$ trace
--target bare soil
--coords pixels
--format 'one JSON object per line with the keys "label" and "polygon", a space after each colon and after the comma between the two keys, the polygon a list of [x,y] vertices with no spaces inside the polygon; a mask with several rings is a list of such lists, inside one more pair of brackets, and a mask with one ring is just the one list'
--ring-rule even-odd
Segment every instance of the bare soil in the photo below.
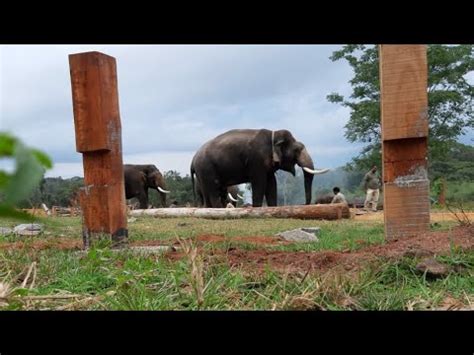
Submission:
{"label": "bare soil", "polygon": [[457,247],[463,250],[474,249],[474,227],[470,227],[457,227],[451,231],[431,232],[409,238],[391,241],[381,245],[367,247],[354,251],[346,251],[340,252],[334,251],[312,252],[287,252],[267,250],[245,250],[237,248],[227,252],[228,260],[230,265],[244,267],[251,267],[257,270],[263,270],[269,266],[275,270],[287,272],[306,271],[326,271],[335,267],[342,268],[347,271],[360,269],[369,262],[382,258],[388,260],[398,259],[405,256],[419,256],[440,255],[449,253],[451,247]]}
{"label": "bare soil", "polygon": [[[355,251],[332,251],[310,252],[277,251],[265,248],[266,246],[283,245],[292,243],[275,237],[261,236],[250,236],[226,237],[219,235],[201,235],[196,238],[198,247],[206,256],[223,258],[230,266],[241,267],[248,270],[260,272],[269,267],[277,271],[288,272],[312,271],[323,272],[334,268],[346,270],[358,270],[367,263],[381,258],[392,260],[407,256],[427,256],[447,254],[453,246],[465,250],[474,249],[474,226],[467,227],[457,227],[447,231],[428,232],[414,237],[395,240],[380,245],[364,247]],[[82,241],[77,239],[59,237],[55,238],[37,239],[37,237],[30,237],[22,241],[0,243],[0,250],[29,249],[37,250],[52,249],[66,250],[77,249],[82,249]],[[247,250],[237,246],[229,248],[215,248],[206,252],[201,246],[216,243],[221,243],[228,240],[250,243],[262,246],[262,249]],[[177,240],[143,240],[130,243],[134,246],[150,246],[178,244]],[[167,253],[166,256],[171,260],[177,260],[186,256],[180,250]]]}
{"label": "bare soil", "polygon": [[[324,272],[334,268],[347,271],[355,271],[376,260],[395,260],[405,256],[414,257],[421,257],[447,254],[453,246],[465,250],[474,249],[474,227],[470,227],[457,227],[450,231],[439,231],[425,233],[414,237],[394,240],[381,245],[365,247],[355,251],[334,251],[306,252],[278,251],[267,249],[246,250],[237,246],[224,250],[215,249],[209,252],[209,256],[214,257],[221,256],[227,261],[229,265],[257,272],[261,272],[268,268],[278,271],[291,273],[296,272]],[[180,251],[166,254],[170,260],[177,260],[186,256]],[[206,236],[207,242],[220,241],[220,238],[210,238]]]}

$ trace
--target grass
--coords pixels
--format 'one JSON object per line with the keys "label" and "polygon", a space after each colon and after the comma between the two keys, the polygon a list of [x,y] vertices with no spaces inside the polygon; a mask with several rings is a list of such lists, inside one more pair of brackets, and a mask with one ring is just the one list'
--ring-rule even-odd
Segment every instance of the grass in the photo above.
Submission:
{"label": "grass", "polygon": [[[256,248],[252,245],[232,241],[232,236],[269,236],[284,230],[315,225],[321,227],[320,243],[271,247],[278,250],[305,251],[356,249],[369,245],[383,243],[383,224],[378,222],[365,222],[349,220],[337,221],[304,221],[288,219],[234,220],[207,220],[192,218],[168,219],[156,219],[149,217],[139,217],[135,222],[129,223],[130,241],[180,238],[187,257],[173,262],[158,254],[142,256],[126,251],[112,252],[106,242],[98,243],[86,253],[68,250],[3,249],[0,255],[0,309],[76,309],[99,310],[195,310],[199,309],[218,310],[236,309],[245,310],[279,309],[334,310],[358,309],[363,310],[434,309],[456,304],[467,307],[474,302],[474,252],[462,252],[453,248],[449,255],[436,257],[440,261],[457,268],[445,278],[432,281],[415,270],[417,259],[405,258],[396,262],[378,261],[357,275],[328,273],[323,275],[283,274],[269,269],[262,274],[251,274],[246,270],[228,266],[224,259],[209,259],[205,253],[197,253],[191,237],[203,234],[218,234],[229,237],[229,241],[211,247],[218,248],[236,244],[246,248]],[[46,228],[43,236],[25,239],[31,241],[35,238],[54,239],[59,236],[81,240],[81,223],[79,218],[40,219]],[[443,230],[451,228],[454,222],[432,224],[432,229]],[[12,220],[2,220],[0,225],[11,227],[19,223]],[[16,240],[15,236],[0,237],[0,244]],[[27,269],[35,269],[28,277]]]}
{"label": "grass", "polygon": [[[39,264],[37,281],[33,290],[22,289],[3,309],[56,309],[65,305],[57,301],[29,304],[21,301],[24,296],[32,296],[70,293],[79,295],[78,300],[94,300],[81,306],[79,301],[74,309],[139,310],[179,309],[188,310],[207,309],[211,310],[244,309],[250,310],[265,309],[389,310],[430,309],[441,306],[444,300],[453,299],[464,304],[473,303],[474,279],[474,253],[464,253],[457,251],[438,259],[452,266],[463,265],[462,269],[441,280],[431,281],[415,270],[416,259],[403,259],[397,262],[387,264],[382,261],[362,273],[357,280],[341,274],[320,276],[284,275],[269,271],[259,276],[251,276],[239,269],[232,269],[220,263],[204,263],[199,271],[201,275],[194,274],[192,262],[188,259],[173,263],[158,255],[146,257],[133,256],[126,252],[114,253],[107,249],[93,249],[81,256],[71,251],[10,251],[3,254],[0,260],[1,279],[7,278],[7,274],[24,276],[24,267],[35,261]],[[202,276],[202,283],[195,287],[195,279]],[[9,281],[18,284],[22,276]]]}
{"label": "grass", "polygon": [[[295,246],[280,246],[278,249],[292,251],[300,250],[313,251],[331,249],[335,250],[354,249],[371,244],[383,243],[383,223],[370,223],[345,220],[336,222],[330,221],[317,221],[289,219],[252,219],[230,220],[208,220],[196,218],[180,218],[158,219],[151,217],[138,217],[136,221],[128,224],[130,242],[145,240],[167,240],[179,238],[192,238],[203,234],[221,235],[229,238],[229,242],[236,243],[252,249],[253,245],[247,245],[241,242],[232,242],[232,236],[273,236],[279,232],[296,228],[317,226],[321,227],[320,243],[316,244],[312,243],[302,244]],[[38,223],[44,224],[45,228],[44,236],[51,238],[58,237],[81,238],[81,225],[80,218],[74,217],[70,218],[39,219]],[[19,240],[13,236],[0,236],[0,242],[9,242]],[[1,225],[7,227],[12,227],[19,223],[12,220],[4,220]]]}

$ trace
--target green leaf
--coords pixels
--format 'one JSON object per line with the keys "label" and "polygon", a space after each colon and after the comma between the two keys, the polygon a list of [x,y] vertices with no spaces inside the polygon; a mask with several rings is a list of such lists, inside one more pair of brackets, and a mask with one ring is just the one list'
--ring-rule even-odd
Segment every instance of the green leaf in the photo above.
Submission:
{"label": "green leaf", "polygon": [[5,156],[13,156],[16,144],[18,143],[18,140],[9,134],[4,132],[0,132],[0,157]]}
{"label": "green leaf", "polygon": [[4,188],[8,183],[10,180],[10,175],[8,173],[1,171],[0,172],[0,189]]}
{"label": "green leaf", "polygon": [[17,164],[16,169],[5,189],[5,196],[4,203],[12,205],[28,197],[30,193],[39,183],[44,173],[44,169],[37,160],[31,153],[31,151],[20,143],[17,144],[14,154]]}
{"label": "green leaf", "polygon": [[46,169],[51,169],[53,166],[53,164],[51,160],[46,154],[39,150],[35,149],[31,149],[31,151],[33,155]]}

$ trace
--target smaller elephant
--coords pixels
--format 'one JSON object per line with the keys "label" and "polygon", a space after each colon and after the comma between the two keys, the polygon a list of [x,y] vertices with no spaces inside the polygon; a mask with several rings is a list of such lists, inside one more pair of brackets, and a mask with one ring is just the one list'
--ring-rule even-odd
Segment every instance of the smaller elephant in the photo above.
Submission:
{"label": "smaller elephant", "polygon": [[[222,206],[228,206],[230,203],[233,207],[237,206],[238,199],[241,199],[243,202],[243,196],[240,195],[238,185],[233,185],[226,188],[221,189],[220,196]],[[195,179],[195,191],[197,195],[197,202],[194,203],[199,207],[204,207],[204,200],[201,188],[200,187],[198,179]]]}
{"label": "smaller elephant", "polygon": [[327,194],[325,195],[321,195],[316,198],[315,203],[316,204],[331,204],[332,201],[334,197],[334,195]]}
{"label": "smaller elephant", "polygon": [[148,188],[156,189],[159,193],[161,203],[163,207],[166,207],[166,194],[171,193],[166,188],[164,177],[155,165],[136,165],[124,164],[124,171],[125,189],[126,199],[130,199],[136,197],[139,201],[140,205],[140,209],[147,209],[149,205],[148,202]]}
{"label": "smaller elephant", "polygon": [[[227,187],[227,188],[224,192],[224,196],[221,195],[221,200],[223,204],[223,205],[232,204],[235,208],[237,205],[238,199],[242,200],[243,202],[244,198],[239,193],[240,191],[238,187],[238,185],[234,185]],[[226,196],[225,192],[227,192]]]}

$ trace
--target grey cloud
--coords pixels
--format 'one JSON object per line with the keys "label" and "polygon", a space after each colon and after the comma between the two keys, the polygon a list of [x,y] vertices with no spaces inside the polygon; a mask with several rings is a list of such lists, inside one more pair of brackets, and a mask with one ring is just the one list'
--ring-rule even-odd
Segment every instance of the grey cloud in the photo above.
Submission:
{"label": "grey cloud", "polygon": [[290,129],[299,140],[303,141],[319,161],[333,164],[347,160],[353,147],[344,140],[343,127],[348,117],[348,111],[326,102],[325,96],[332,91],[347,93],[350,68],[342,63],[332,63],[328,58],[336,46],[6,46],[0,46],[0,129],[12,131],[33,146],[43,147],[65,170],[80,167],[80,154],[75,152],[74,130],[68,61],[67,54],[93,50],[97,50],[116,57],[118,66],[119,91],[124,155],[136,158],[166,156],[171,160],[179,155],[182,160],[207,140],[226,130],[234,128],[249,128]]}

